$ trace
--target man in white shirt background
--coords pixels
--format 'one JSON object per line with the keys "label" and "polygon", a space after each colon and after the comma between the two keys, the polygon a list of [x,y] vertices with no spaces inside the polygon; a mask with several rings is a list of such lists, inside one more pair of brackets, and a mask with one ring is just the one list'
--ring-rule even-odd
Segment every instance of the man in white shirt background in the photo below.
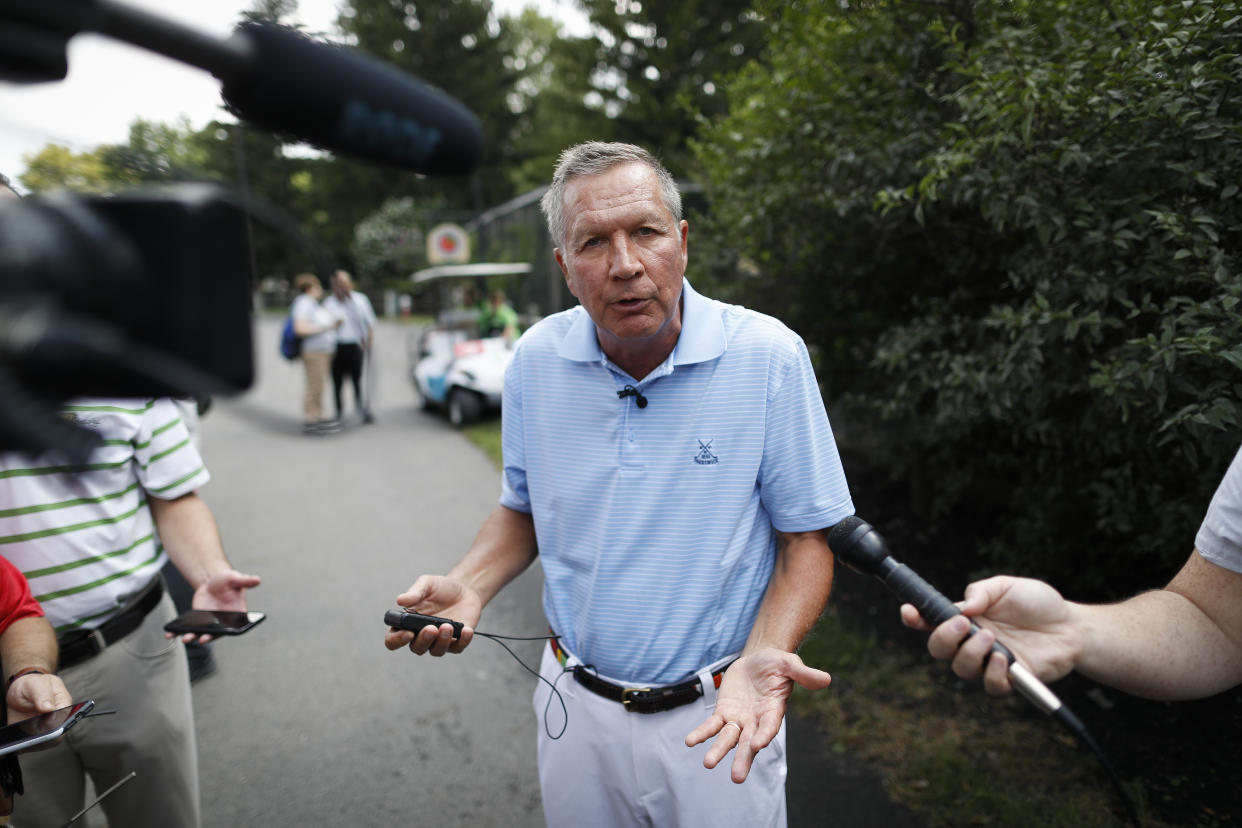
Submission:
{"label": "man in white shirt background", "polygon": [[370,407],[369,394],[363,386],[364,363],[371,351],[376,318],[371,303],[365,294],[353,291],[351,275],[342,269],[332,276],[332,294],[324,300],[324,307],[341,321],[337,333],[336,347],[331,364],[331,371],[336,417],[339,422],[344,417],[342,390],[346,376],[352,382],[355,400],[355,410],[361,414],[362,422],[367,424],[375,422]]}

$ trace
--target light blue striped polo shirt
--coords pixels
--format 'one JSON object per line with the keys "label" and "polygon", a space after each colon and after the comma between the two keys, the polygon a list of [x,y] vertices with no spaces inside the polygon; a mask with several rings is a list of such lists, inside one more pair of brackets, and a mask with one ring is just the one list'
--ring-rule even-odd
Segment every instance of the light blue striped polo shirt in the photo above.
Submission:
{"label": "light blue striped polo shirt", "polygon": [[[683,280],[682,332],[671,356],[639,384],[609,361],[598,346],[593,322],[581,306],[545,318],[521,337],[506,376],[502,413],[504,464],[501,505],[532,514],[545,578],[544,610],[569,650],[604,675],[637,683],[672,683],[743,647],[772,572],[776,550],[775,530],[797,532],[828,528],[853,513],[853,505],[804,342],[777,319],[700,296]],[[635,384],[650,403],[645,409],[616,394],[627,384]]]}

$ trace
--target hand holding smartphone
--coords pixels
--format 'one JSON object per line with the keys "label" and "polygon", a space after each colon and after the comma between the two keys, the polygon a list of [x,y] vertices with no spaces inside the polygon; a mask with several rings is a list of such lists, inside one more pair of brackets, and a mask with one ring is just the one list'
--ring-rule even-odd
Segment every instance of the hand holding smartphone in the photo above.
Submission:
{"label": "hand holding smartphone", "polygon": [[166,624],[164,630],[171,633],[182,634],[210,635],[214,636],[243,634],[265,619],[265,613],[256,611],[189,610]]}
{"label": "hand holding smartphone", "polygon": [[47,713],[29,718],[0,728],[0,755],[18,752],[58,739],[69,729],[93,710],[96,703],[92,700],[85,700]]}

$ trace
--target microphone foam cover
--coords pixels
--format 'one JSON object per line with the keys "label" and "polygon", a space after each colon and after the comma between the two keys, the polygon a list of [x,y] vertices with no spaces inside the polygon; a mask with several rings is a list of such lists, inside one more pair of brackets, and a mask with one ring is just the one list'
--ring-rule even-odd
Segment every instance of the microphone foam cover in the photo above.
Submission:
{"label": "microphone foam cover", "polygon": [[466,174],[477,164],[483,149],[482,131],[476,117],[456,99],[378,60],[347,48],[317,42],[295,31],[272,24],[249,22],[239,25],[238,34],[248,42],[253,60],[246,70],[223,80],[222,95],[232,110],[242,118],[277,133],[288,134],[323,148],[432,175]]}

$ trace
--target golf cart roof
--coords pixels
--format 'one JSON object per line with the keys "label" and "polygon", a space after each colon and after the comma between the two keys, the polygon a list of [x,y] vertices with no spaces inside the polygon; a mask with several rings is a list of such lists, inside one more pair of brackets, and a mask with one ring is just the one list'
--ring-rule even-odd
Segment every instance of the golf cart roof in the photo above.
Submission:
{"label": "golf cart roof", "polygon": [[473,277],[506,276],[528,274],[531,270],[531,263],[480,263],[461,265],[441,265],[423,269],[413,273],[411,277],[412,282],[416,284],[425,283],[439,279]]}

